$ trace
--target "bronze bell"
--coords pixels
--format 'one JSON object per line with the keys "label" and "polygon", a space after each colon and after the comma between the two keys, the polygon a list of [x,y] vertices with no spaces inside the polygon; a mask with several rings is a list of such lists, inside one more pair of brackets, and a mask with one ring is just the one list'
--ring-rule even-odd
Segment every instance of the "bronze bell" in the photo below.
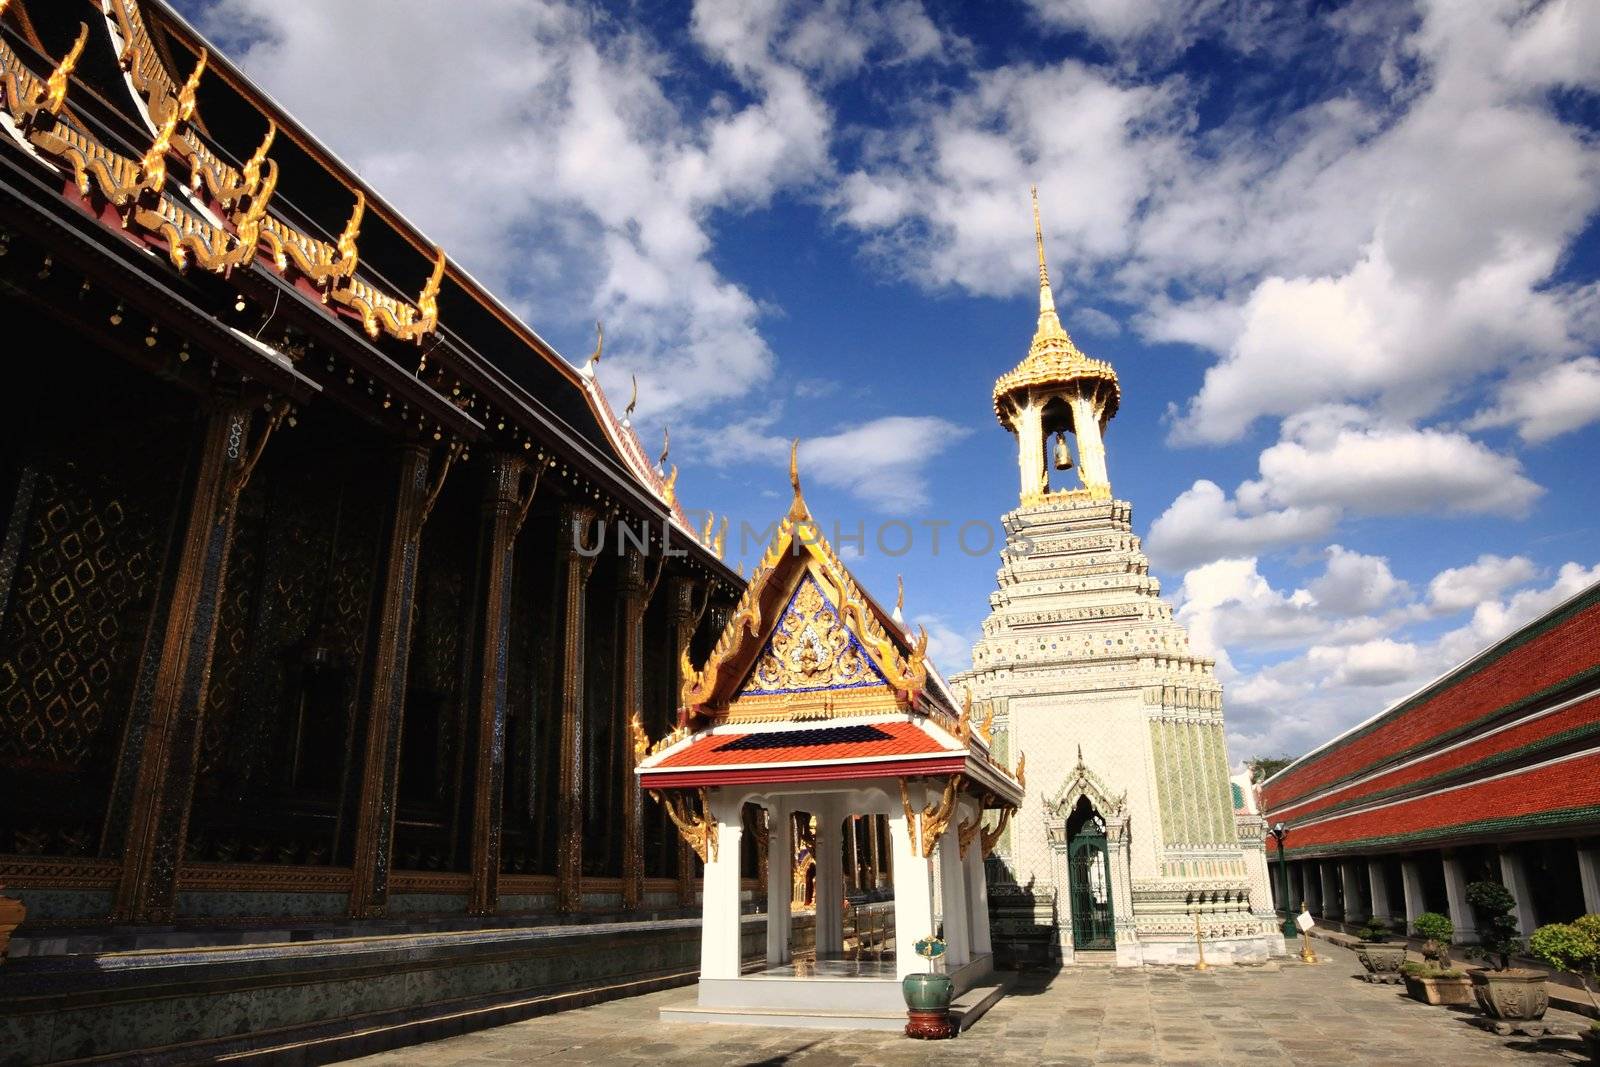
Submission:
{"label": "bronze bell", "polygon": [[1057,470],[1070,470],[1073,464],[1063,431],[1057,431],[1056,438],[1054,464]]}

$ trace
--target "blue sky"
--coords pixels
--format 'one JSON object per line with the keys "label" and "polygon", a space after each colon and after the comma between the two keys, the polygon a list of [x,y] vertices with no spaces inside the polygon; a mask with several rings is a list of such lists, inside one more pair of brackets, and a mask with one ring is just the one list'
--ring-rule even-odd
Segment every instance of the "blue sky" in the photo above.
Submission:
{"label": "blue sky", "polygon": [[[992,381],[1025,355],[1037,308],[1027,187],[1037,182],[1061,317],[1083,350],[1118,367],[1124,402],[1106,437],[1114,491],[1129,501],[1168,595],[1226,680],[1232,756],[1304,751],[1600,577],[1600,511],[1593,488],[1600,428],[1600,5],[1574,0],[1440,0],[1253,5],[1214,0],[1041,0],[994,2],[608,4],[397,0],[191,0],[182,10],[362,174],[575,361],[588,353],[596,316],[607,324],[602,377],[619,407],[638,374],[642,435],[652,450],[670,425],[682,499],[732,517],[761,529],[784,507],[787,439],[800,436],[808,499],[821,520],[869,530],[856,573],[885,599],[904,573],[909,617],[928,626],[946,672],[961,669],[986,611],[997,560],[952,549],[949,528],[995,520],[1016,502],[1015,446],[991,413]],[[912,552],[893,558],[874,550],[874,528],[897,518],[917,529]],[[950,523],[937,556],[926,521]]]}

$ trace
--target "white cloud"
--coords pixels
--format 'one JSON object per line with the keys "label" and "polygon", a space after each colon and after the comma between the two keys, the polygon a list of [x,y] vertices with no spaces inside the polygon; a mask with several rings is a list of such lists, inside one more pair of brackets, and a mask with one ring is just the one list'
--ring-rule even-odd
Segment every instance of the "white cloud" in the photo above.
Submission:
{"label": "white cloud", "polygon": [[1328,558],[1324,574],[1309,584],[1307,589],[1319,609],[1327,613],[1347,616],[1366,614],[1377,611],[1409,593],[1409,585],[1393,576],[1386,558],[1362,554],[1333,544],[1328,551]]}
{"label": "white cloud", "polygon": [[1229,499],[1221,488],[1209,480],[1199,480],[1181,494],[1151,525],[1147,545],[1152,562],[1165,569],[1179,569],[1212,560],[1254,554],[1264,550],[1324,537],[1334,527],[1339,513],[1331,507],[1289,508],[1252,514],[1242,513],[1236,500]]}
{"label": "white cloud", "polygon": [[1520,437],[1528,443],[1541,443],[1600,419],[1600,358],[1586,356],[1544,368],[1536,373],[1511,379],[1499,387],[1496,403],[1469,421],[1469,428],[1515,426]]}
{"label": "white cloud", "polygon": [[[929,497],[929,468],[945,450],[970,434],[970,429],[935,416],[884,416],[828,434],[802,438],[798,455],[801,480],[844,491],[879,512],[905,512],[925,505]],[[787,463],[791,440],[772,431],[780,415],[776,409],[762,415],[723,426],[713,431],[694,430],[692,440],[703,446],[696,450],[714,465],[756,462],[776,466]]]}
{"label": "white cloud", "polygon": [[1531,560],[1524,556],[1504,557],[1483,553],[1474,563],[1441,571],[1429,582],[1428,601],[1432,611],[1445,614],[1455,613],[1491,600],[1507,589],[1516,588],[1534,579],[1537,570]]}

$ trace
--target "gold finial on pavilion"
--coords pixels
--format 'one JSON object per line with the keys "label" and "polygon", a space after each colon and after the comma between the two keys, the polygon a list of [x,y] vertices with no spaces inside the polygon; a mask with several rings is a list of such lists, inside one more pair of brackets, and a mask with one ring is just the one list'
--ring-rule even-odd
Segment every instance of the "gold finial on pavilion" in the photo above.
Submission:
{"label": "gold finial on pavilion", "polygon": [[196,108],[196,98],[198,87],[208,61],[207,49],[201,48],[195,68],[177,94],[176,108],[180,124],[192,121]]}
{"label": "gold finial on pavilion", "polygon": [[904,602],[904,587],[903,576],[897,574],[897,596],[892,616],[897,623],[904,624],[903,610]]}
{"label": "gold finial on pavilion", "polygon": [[1036,185],[1031,187],[1031,194],[1039,277],[1039,318],[1034,341],[1047,337],[1067,337],[1066,333],[1060,322],[1053,299],[1053,291],[1049,276],[1044,246]]}
{"label": "gold finial on pavilion", "polygon": [[1025,786],[1025,752],[1019,754],[1019,760],[1016,769],[1013,776],[1020,786]]}
{"label": "gold finial on pavilion", "polygon": [[250,158],[242,165],[241,174],[248,189],[254,191],[260,182],[262,170],[267,158],[267,154],[274,141],[277,131],[276,123],[269,120],[267,131],[262,141]]}
{"label": "gold finial on pavilion", "polygon": [[623,427],[631,427],[631,418],[636,408],[638,397],[638,386],[636,374],[631,375],[632,387],[630,399],[625,408],[622,423]]}
{"label": "gold finial on pavilion", "polygon": [[663,447],[659,457],[657,465],[658,471],[665,472],[670,450],[670,427],[663,427]]}
{"label": "gold finial on pavilion", "polygon": [[798,448],[801,440],[797,437],[792,441],[789,469],[791,483],[795,497],[799,499],[802,495],[801,485],[798,470]]}
{"label": "gold finial on pavilion", "polygon": [[587,377],[593,377],[595,365],[601,360],[603,349],[603,324],[596,319],[597,343],[595,348],[583,366],[582,371]]}
{"label": "gold finial on pavilion", "polygon": [[55,117],[63,108],[72,75],[85,47],[88,35],[88,25],[80,22],[80,32],[73,45],[48,77],[44,88],[35,101],[36,109]]}
{"label": "gold finial on pavilion", "polygon": [[723,558],[725,541],[729,523],[728,516],[723,516],[719,529],[712,546],[714,552],[719,560]]}
{"label": "gold finial on pavilion", "polygon": [[701,540],[703,545],[710,546],[712,542],[716,518],[714,512],[708,510],[706,520],[701,535]]}

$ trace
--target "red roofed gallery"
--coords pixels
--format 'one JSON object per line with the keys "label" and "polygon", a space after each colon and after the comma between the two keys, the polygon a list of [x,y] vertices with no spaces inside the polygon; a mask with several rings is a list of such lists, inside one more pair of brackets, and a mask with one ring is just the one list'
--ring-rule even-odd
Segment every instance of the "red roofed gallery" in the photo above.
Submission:
{"label": "red roofed gallery", "polygon": [[1261,807],[1271,825],[1285,828],[1284,856],[1269,853],[1281,907],[1286,884],[1290,904],[1304,902],[1325,925],[1358,923],[1374,915],[1411,928],[1418,915],[1430,911],[1450,916],[1460,943],[1478,939],[1465,888],[1475,880],[1499,880],[1517,900],[1516,916],[1524,938],[1537,926],[1600,910],[1600,584],[1575,596],[1383,712],[1291,763],[1261,786]]}

